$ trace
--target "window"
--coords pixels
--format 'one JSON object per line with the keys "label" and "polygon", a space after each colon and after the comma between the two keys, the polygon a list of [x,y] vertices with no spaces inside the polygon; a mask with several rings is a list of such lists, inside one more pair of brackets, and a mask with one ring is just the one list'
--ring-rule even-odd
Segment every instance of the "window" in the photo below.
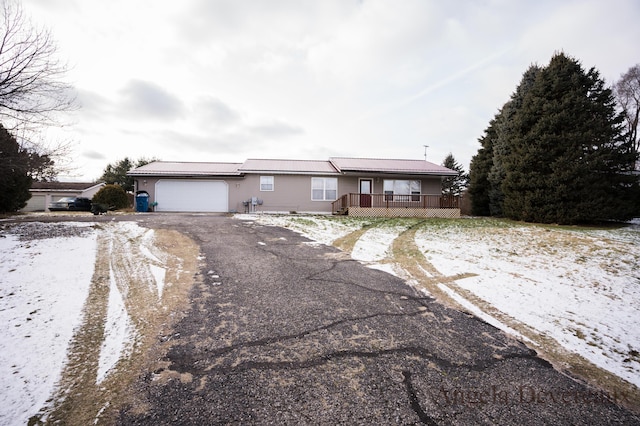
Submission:
{"label": "window", "polygon": [[260,191],[274,191],[274,177],[272,176],[260,176]]}
{"label": "window", "polygon": [[337,178],[312,178],[312,201],[335,201],[337,198]]}
{"label": "window", "polygon": [[421,180],[384,180],[383,190],[385,195],[385,201],[394,201],[392,200],[401,201],[420,201],[421,187]]}

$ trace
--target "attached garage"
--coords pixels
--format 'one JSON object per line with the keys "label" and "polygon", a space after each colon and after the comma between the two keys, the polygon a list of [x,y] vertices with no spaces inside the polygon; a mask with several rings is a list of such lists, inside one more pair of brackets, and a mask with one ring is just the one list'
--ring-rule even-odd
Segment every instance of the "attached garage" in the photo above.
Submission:
{"label": "attached garage", "polygon": [[155,200],[157,204],[154,211],[175,212],[228,212],[228,186],[225,181],[200,179],[159,179],[155,185]]}

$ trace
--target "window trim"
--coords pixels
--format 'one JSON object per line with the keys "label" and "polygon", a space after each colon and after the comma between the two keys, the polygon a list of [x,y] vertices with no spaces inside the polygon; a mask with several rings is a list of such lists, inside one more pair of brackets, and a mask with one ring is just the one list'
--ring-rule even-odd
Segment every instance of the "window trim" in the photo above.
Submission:
{"label": "window trim", "polygon": [[[338,199],[338,177],[311,177],[311,201],[325,202],[328,201],[334,201]],[[322,199],[314,198],[314,191],[321,190],[318,188],[314,188],[314,182],[319,180],[323,181],[322,182],[322,191],[323,197]],[[327,181],[331,180],[335,182],[335,189],[327,189]],[[327,197],[327,191],[335,191],[335,198],[331,199]]]}
{"label": "window trim", "polygon": [[[411,201],[415,202],[420,201],[422,182],[420,179],[383,179],[383,189],[384,197],[385,201],[392,201],[396,200]],[[397,193],[393,190],[384,189],[388,187],[387,182],[394,182],[390,185],[395,188],[395,181],[409,182],[408,189],[409,187],[409,194],[403,194]],[[418,182],[418,188],[412,188],[411,182]],[[418,189],[418,191],[414,191],[413,189]],[[398,197],[400,198],[393,198]]]}
{"label": "window trim", "polygon": [[[262,192],[271,192],[275,191],[275,180],[274,176],[270,176],[264,175],[266,176],[260,176],[259,189]],[[263,178],[270,178],[271,183],[263,183]],[[270,185],[272,189],[264,189],[263,185]]]}

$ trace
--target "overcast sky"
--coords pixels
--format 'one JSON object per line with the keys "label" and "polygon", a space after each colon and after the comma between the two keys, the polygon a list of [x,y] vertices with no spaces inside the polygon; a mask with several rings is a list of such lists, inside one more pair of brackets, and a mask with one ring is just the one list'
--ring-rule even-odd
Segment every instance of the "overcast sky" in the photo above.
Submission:
{"label": "overcast sky", "polygon": [[98,179],[107,164],[126,158],[154,157],[167,161],[243,161],[248,158],[322,159],[338,156],[423,159],[426,148],[428,161],[440,164],[449,152],[467,169],[479,146],[477,140],[499,108],[506,102],[530,64],[546,65],[555,51],[561,51],[580,60],[585,68],[596,67],[609,85],[640,60],[640,0],[470,0],[466,1],[392,0],[23,0],[23,8],[35,25],[48,27],[57,41],[59,55],[69,66],[68,81],[76,87],[80,106],[62,137],[74,140],[75,181]]}

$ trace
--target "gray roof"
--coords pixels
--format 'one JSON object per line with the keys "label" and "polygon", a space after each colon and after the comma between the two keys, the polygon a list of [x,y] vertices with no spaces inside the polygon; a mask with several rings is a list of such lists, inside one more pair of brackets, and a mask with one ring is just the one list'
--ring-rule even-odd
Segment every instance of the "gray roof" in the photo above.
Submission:
{"label": "gray roof", "polygon": [[339,174],[329,161],[303,160],[262,159],[247,159],[238,170],[241,172],[247,173],[270,172],[285,174]]}
{"label": "gray roof", "polygon": [[241,176],[237,169],[242,163],[205,162],[174,162],[156,161],[132,170],[126,174],[136,176],[159,176],[163,175],[188,177],[191,176],[209,176],[213,175],[222,176]]}
{"label": "gray roof", "polygon": [[457,172],[445,167],[423,160],[399,159],[358,158],[333,157],[329,160],[337,169],[343,172],[370,172],[425,175],[456,175]]}
{"label": "gray roof", "polygon": [[96,182],[59,182],[33,182],[30,189],[33,191],[45,192],[46,191],[53,191],[60,192],[69,191],[73,192],[82,191],[98,186],[102,186],[106,184],[102,183]]}

